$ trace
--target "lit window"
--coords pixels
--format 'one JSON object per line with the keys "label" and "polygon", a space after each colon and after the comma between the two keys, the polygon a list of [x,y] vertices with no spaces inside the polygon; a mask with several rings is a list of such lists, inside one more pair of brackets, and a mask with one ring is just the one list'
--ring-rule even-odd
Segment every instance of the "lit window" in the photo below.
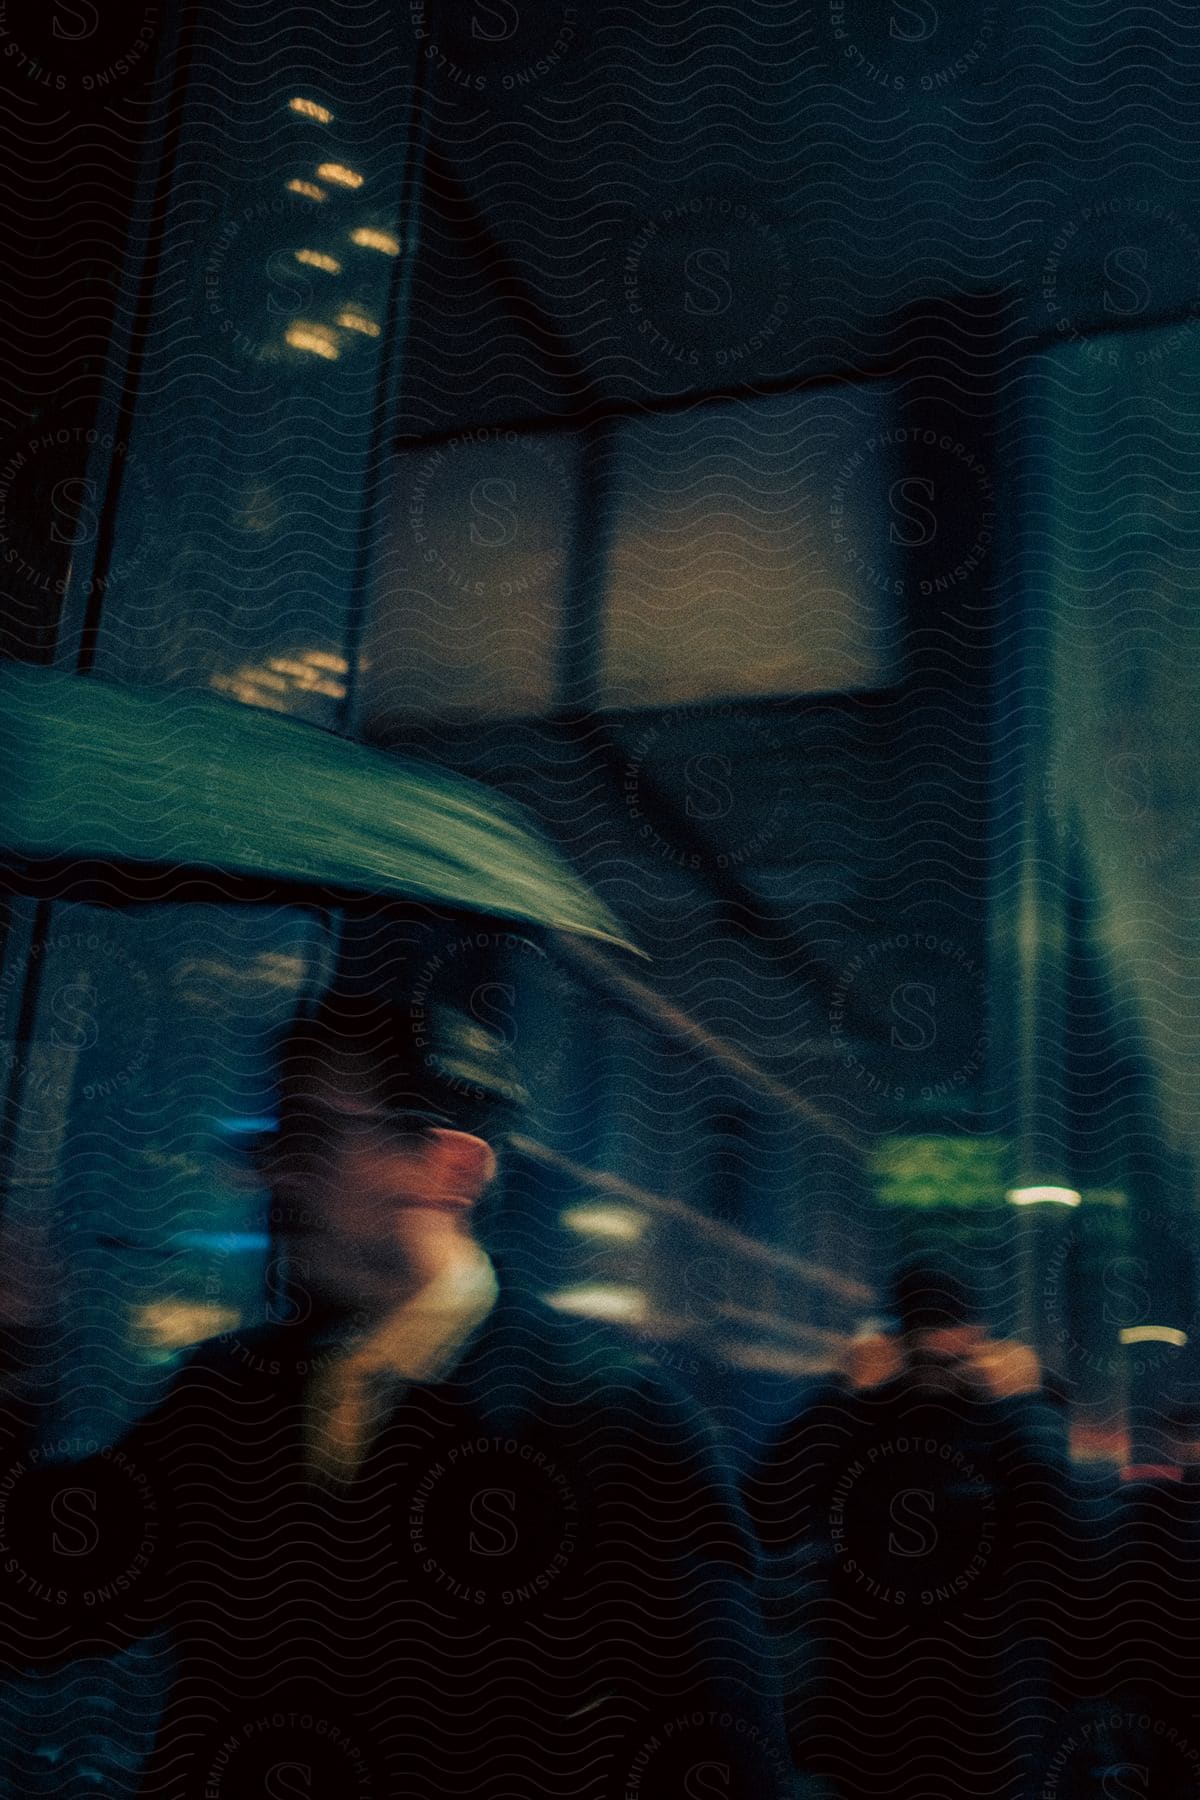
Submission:
{"label": "lit window", "polygon": [[289,107],[292,111],[321,123],[325,124],[332,123],[333,115],[329,109],[312,100],[297,95],[289,101]]}
{"label": "lit window", "polygon": [[341,272],[341,264],[335,258],[324,253],[305,248],[294,251],[297,261],[304,265],[318,268],[332,274],[337,274]]}
{"label": "lit window", "polygon": [[349,234],[353,243],[362,247],[374,249],[386,254],[394,256],[400,254],[401,242],[392,234],[384,231],[366,227],[358,227]]}
{"label": "lit window", "polygon": [[568,572],[578,481],[578,441],[569,434],[519,434],[479,429],[446,446],[402,453],[394,459],[390,526],[377,563],[377,589],[364,651],[372,666],[361,697],[367,716],[470,714],[511,717],[539,713],[553,704],[559,643],[562,586]]}
{"label": "lit window", "polygon": [[286,183],[288,190],[318,202],[324,202],[327,197],[325,190],[315,183],[297,178],[293,178]]}
{"label": "lit window", "polygon": [[317,167],[316,174],[322,180],[351,189],[359,189],[363,184],[364,178],[361,174],[345,165],[326,161]]}
{"label": "lit window", "polygon": [[313,323],[297,322],[290,326],[285,333],[286,342],[292,347],[321,357],[326,360],[337,360],[340,352],[335,334],[327,327]]}
{"label": "lit window", "polygon": [[381,335],[381,328],[377,322],[360,312],[350,309],[343,309],[337,316],[337,324],[344,328],[375,339]]}
{"label": "lit window", "polygon": [[894,680],[901,619],[895,541],[888,538],[889,451],[882,448],[888,414],[878,386],[698,408],[675,416],[634,420],[619,431],[613,463],[613,538],[608,570],[603,679],[604,703],[613,708],[697,703],[705,700],[878,688]]}

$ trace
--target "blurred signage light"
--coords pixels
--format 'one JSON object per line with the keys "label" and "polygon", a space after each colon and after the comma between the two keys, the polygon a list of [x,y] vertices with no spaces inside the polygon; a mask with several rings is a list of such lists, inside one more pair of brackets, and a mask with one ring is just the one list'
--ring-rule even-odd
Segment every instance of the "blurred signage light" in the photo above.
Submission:
{"label": "blurred signage light", "polygon": [[1145,1325],[1123,1328],[1118,1332],[1119,1342],[1123,1345],[1131,1345],[1152,1342],[1162,1342],[1181,1348],[1187,1346],[1188,1340],[1187,1333],[1179,1329],[1163,1325]]}
{"label": "blurred signage light", "polygon": [[302,248],[295,251],[296,260],[303,265],[314,267],[333,274],[337,274],[341,272],[342,265],[337,259],[325,253],[306,248]]}
{"label": "blurred signage light", "polygon": [[293,178],[287,182],[287,190],[321,203],[327,199],[326,191],[316,183],[298,178]]}
{"label": "blurred signage light", "polygon": [[877,1196],[883,1205],[925,1209],[992,1207],[999,1203],[1004,1190],[1010,1145],[1004,1139],[942,1134],[904,1135],[887,1136],[872,1153],[871,1166]]}
{"label": "blurred signage light", "polygon": [[359,246],[372,249],[394,256],[400,253],[401,243],[392,233],[369,227],[359,227],[350,232],[351,242]]}
{"label": "blurred signage light", "polygon": [[289,109],[301,115],[325,124],[332,123],[334,115],[330,109],[310,99],[300,96],[293,96],[289,102]]}
{"label": "blurred signage light", "polygon": [[1036,1185],[1032,1186],[1010,1189],[1006,1197],[1009,1202],[1015,1205],[1054,1204],[1077,1208],[1082,1202],[1082,1196],[1078,1191],[1064,1187],[1051,1185]]}
{"label": "blurred signage light", "polygon": [[363,186],[364,178],[362,174],[345,165],[333,162],[323,162],[315,169],[318,178],[329,183],[351,189],[357,189]]}

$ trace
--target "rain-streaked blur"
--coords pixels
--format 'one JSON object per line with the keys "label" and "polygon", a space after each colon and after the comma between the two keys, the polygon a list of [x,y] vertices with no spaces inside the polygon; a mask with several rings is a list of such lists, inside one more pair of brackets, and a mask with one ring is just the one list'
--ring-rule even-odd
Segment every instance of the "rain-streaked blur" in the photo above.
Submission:
{"label": "rain-streaked blur", "polygon": [[[333,5],[275,20],[228,0],[82,34],[5,26],[17,138],[0,449],[0,650],[52,685],[2,684],[15,777],[0,823],[7,886],[0,959],[4,1223],[14,1307],[51,1322],[38,1393],[50,1435],[106,1445],[149,1413],[195,1348],[280,1318],[288,1305],[261,1151],[277,1124],[281,1036],[350,970],[419,1024],[449,1006],[501,1038],[530,1097],[489,1200],[487,1248],[513,1289],[633,1350],[706,1409],[761,1554],[763,1624],[801,1796],[1179,1796],[1200,1782],[1189,1555],[1200,1517],[1199,1010],[1200,753],[1195,555],[1200,484],[1194,22],[1180,9],[845,5],[678,8]],[[35,1720],[11,1792],[118,1792],[139,1744],[93,1719],[67,1744],[51,1679],[0,1697]],[[51,677],[148,698],[145,714],[90,713]],[[123,1665],[94,1679],[108,1719],[150,1678]]]}

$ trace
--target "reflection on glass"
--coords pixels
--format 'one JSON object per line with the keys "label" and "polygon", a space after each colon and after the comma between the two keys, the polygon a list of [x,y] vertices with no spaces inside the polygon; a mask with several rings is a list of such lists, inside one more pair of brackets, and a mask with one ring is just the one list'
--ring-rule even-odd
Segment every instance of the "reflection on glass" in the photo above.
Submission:
{"label": "reflection on glass", "polygon": [[327,198],[326,191],[316,183],[298,178],[293,178],[287,182],[287,190],[318,202],[324,202]]}

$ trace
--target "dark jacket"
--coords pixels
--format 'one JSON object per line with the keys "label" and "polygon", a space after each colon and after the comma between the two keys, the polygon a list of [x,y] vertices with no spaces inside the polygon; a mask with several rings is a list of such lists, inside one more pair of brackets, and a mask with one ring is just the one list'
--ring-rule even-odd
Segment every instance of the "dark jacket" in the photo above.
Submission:
{"label": "dark jacket", "polygon": [[1054,1601],[1043,1520],[1057,1481],[1032,1402],[992,1400],[904,1376],[861,1392],[832,1383],[780,1432],[746,1489],[770,1563],[765,1588],[775,1630],[793,1636],[804,1653],[792,1659],[786,1714],[798,1762],[829,1780],[840,1800],[881,1800],[909,1791],[931,1800],[963,1792],[1016,1792],[1025,1771],[1021,1720],[1039,1700],[1038,1632]]}
{"label": "dark jacket", "polygon": [[304,1390],[315,1348],[283,1327],[204,1347],[175,1379],[162,1405],[117,1446],[65,1465],[33,1457],[26,1423],[9,1421],[10,1480],[0,1498],[0,1577],[10,1665],[54,1667],[67,1657],[118,1647],[167,1624],[174,1644],[174,1675],[143,1792],[192,1800],[271,1794],[565,1794],[602,1797],[713,1794],[771,1800],[788,1792],[791,1772],[764,1693],[751,1541],[712,1436],[693,1406],[597,1330],[567,1321],[540,1305],[503,1297],[449,1380],[402,1391],[355,1480],[339,1489],[311,1481],[303,1453]]}

